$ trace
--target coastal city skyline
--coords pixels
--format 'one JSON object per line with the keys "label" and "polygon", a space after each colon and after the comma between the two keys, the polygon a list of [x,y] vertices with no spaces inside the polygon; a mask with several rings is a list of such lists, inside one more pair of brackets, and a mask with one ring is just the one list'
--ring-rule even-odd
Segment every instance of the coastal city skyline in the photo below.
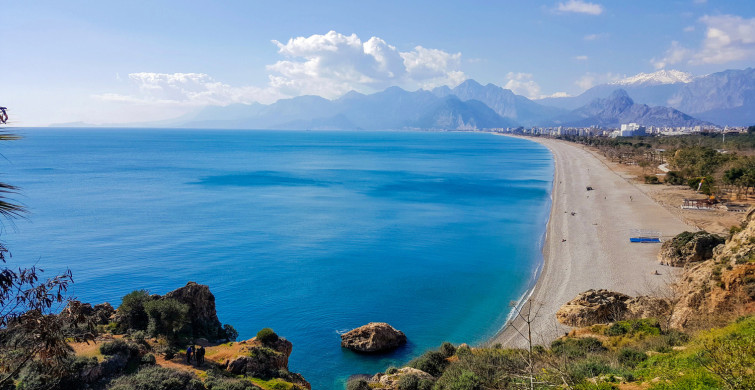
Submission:
{"label": "coastal city skyline", "polygon": [[175,118],[208,105],[258,102],[268,104],[280,99],[312,94],[332,99],[352,90],[370,94],[394,85],[409,90],[447,85],[453,87],[467,79],[498,85],[530,99],[577,95],[591,87],[643,73],[674,69],[695,76],[751,66],[755,57],[755,6],[745,3],[702,1],[612,3],[608,2],[569,0],[529,4],[507,3],[476,6],[415,2],[406,6],[393,3],[250,4],[231,2],[212,7],[200,3],[98,4],[44,2],[5,4],[0,30],[5,38],[1,68],[3,76],[2,102],[9,107],[14,126],[30,126],[64,122],[125,123]]}

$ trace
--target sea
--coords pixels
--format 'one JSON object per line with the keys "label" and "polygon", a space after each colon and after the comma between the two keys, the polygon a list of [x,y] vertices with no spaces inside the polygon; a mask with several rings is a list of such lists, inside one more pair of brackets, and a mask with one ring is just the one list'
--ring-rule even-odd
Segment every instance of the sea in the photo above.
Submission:
{"label": "sea", "polygon": [[[422,132],[308,131],[32,128],[12,130],[24,138],[0,144],[0,180],[21,187],[20,193],[9,197],[27,206],[27,218],[4,222],[0,238],[11,251],[10,266],[38,266],[48,277],[70,268],[76,281],[69,292],[79,300],[94,303],[109,302],[117,307],[125,294],[141,288],[160,295],[193,281],[210,286],[221,322],[233,325],[245,340],[266,326],[293,343],[289,371],[302,373],[315,390],[342,389],[351,374],[373,374],[403,364],[445,341],[478,345],[487,341],[504,326],[513,304],[531,288],[542,265],[542,246],[550,208],[554,163],[547,148],[527,140],[476,132]],[[391,353],[376,355],[358,354],[340,347],[340,334],[370,322],[387,322],[407,335],[409,344]]]}

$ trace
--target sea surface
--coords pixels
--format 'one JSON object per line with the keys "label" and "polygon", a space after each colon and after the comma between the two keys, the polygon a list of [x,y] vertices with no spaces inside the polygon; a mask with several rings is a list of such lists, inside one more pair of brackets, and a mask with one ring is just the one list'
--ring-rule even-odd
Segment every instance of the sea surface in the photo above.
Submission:
{"label": "sea surface", "polygon": [[[270,327],[294,344],[289,370],[302,373],[315,390],[342,389],[349,375],[382,371],[391,365],[399,365],[444,342],[482,344],[502,327],[510,311],[510,302],[519,299],[530,287],[542,263],[541,247],[549,212],[554,163],[548,150],[535,142],[483,133],[409,132],[227,131],[142,129],[17,129],[24,139],[0,144],[0,180],[22,187],[22,194],[14,197],[29,208],[28,219],[4,224],[2,238],[12,252],[11,266],[36,265],[51,275],[70,267],[75,279],[73,294],[82,301],[118,305],[122,296],[138,288],[162,295],[191,281],[209,285],[215,296],[220,321],[234,325],[242,339],[253,337],[260,328]],[[392,353],[376,356],[355,354],[339,346],[341,332],[374,321],[386,321],[407,334],[410,344]]]}

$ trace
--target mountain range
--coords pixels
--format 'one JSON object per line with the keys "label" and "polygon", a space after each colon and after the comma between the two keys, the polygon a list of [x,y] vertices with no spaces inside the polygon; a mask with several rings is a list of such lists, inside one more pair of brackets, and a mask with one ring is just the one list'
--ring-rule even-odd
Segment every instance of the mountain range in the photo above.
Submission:
{"label": "mountain range", "polygon": [[537,100],[537,103],[565,109],[573,110],[588,104],[595,99],[604,97],[618,88],[624,89],[636,102],[656,106],[667,106],[683,112],[701,120],[724,126],[745,126],[755,124],[755,69],[749,68],[741,70],[728,70],[694,78],[686,73],[675,71],[660,71],[649,74],[641,74],[615,82],[596,86],[575,97],[549,98]]}
{"label": "mountain range", "polygon": [[368,95],[352,91],[334,100],[311,95],[279,100],[271,104],[236,104],[225,106],[209,106],[183,117],[165,121],[126,125],[130,127],[163,127],[249,129],[385,130],[398,129],[428,129],[461,130],[526,126],[618,127],[622,123],[634,122],[645,126],[748,125],[755,124],[755,68],[729,70],[699,77],[674,70],[640,74],[611,83],[596,86],[577,96],[532,100],[493,84],[482,85],[473,80],[467,80],[453,88],[443,86],[428,90],[409,91],[396,87]]}

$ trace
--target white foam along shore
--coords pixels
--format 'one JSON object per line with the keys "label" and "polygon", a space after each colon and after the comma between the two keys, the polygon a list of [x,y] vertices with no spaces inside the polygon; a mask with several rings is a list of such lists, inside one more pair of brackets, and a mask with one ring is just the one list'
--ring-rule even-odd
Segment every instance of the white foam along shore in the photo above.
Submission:
{"label": "white foam along shore", "polygon": [[[603,288],[632,295],[649,294],[667,289],[676,269],[659,265],[656,257],[661,244],[629,243],[631,229],[645,229],[657,231],[667,238],[686,230],[694,230],[649,197],[633,184],[610,169],[599,159],[577,144],[546,138],[525,138],[543,145],[551,151],[555,164],[551,211],[543,247],[544,262],[539,276],[532,289],[522,297],[522,305],[528,298],[532,304],[532,314],[538,313],[532,324],[533,342],[546,345],[571,329],[557,322],[555,314],[560,307],[584,290]],[[526,339],[513,328],[525,329],[524,322],[513,317],[504,329],[489,341],[490,345],[500,343],[507,347],[521,347],[526,345]]]}

